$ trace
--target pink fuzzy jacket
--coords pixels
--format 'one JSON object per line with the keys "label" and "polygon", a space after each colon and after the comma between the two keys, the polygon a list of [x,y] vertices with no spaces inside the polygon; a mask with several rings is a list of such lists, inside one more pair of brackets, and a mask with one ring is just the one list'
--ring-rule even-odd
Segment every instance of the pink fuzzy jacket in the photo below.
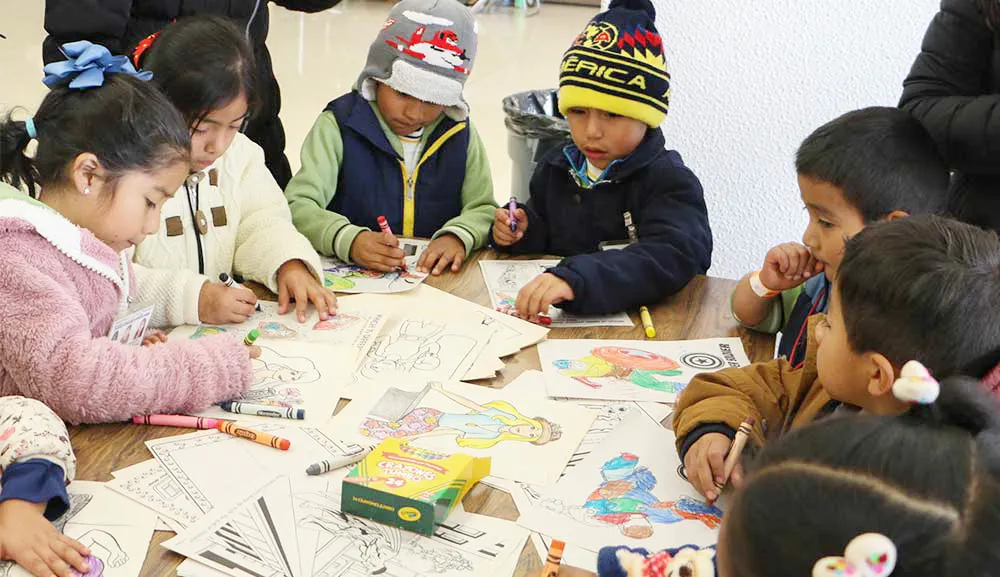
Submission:
{"label": "pink fuzzy jacket", "polygon": [[169,342],[148,347],[125,346],[106,338],[116,317],[128,308],[133,286],[130,263],[87,230],[77,227],[53,210],[0,183],[0,309],[5,314],[0,326],[0,395],[21,395],[41,400],[69,423],[93,423],[123,421],[140,414],[199,411],[218,401],[235,398],[249,387],[252,375],[249,355],[242,343],[225,336]]}

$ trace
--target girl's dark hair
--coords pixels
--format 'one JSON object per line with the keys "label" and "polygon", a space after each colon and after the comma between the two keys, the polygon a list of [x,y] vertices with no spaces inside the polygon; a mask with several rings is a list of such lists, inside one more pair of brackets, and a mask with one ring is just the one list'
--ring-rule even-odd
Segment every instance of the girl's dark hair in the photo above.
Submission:
{"label": "girl's dark hair", "polygon": [[774,575],[810,575],[814,563],[824,556],[842,556],[846,545],[859,534],[876,531],[892,539],[899,553],[893,577],[962,577],[1000,574],[1000,549],[994,544],[1000,529],[1000,418],[995,398],[988,396],[975,379],[957,377],[942,381],[939,401],[928,407],[919,407],[900,417],[860,416],[833,417],[796,431],[766,447],[751,465],[747,485],[737,494],[726,514],[726,556],[733,577],[760,577]]}
{"label": "girl's dark hair", "polygon": [[145,54],[142,67],[153,72],[155,81],[180,111],[192,128],[213,111],[223,107],[242,95],[246,97],[248,104],[248,119],[259,108],[255,59],[252,50],[246,38],[233,22],[223,17],[206,15],[184,19],[166,27]]}
{"label": "girl's dark hair", "polygon": [[189,130],[178,112],[154,85],[124,74],[107,74],[102,87],[74,91],[65,87],[55,88],[47,94],[33,118],[39,144],[33,159],[24,152],[31,140],[25,121],[14,121],[10,113],[0,123],[0,180],[19,188],[23,186],[32,196],[36,195],[38,187],[47,187],[64,182],[68,177],[67,166],[79,155],[88,152],[96,155],[106,173],[104,180],[113,192],[120,176],[129,171],[150,172],[180,162],[189,163],[190,145]]}

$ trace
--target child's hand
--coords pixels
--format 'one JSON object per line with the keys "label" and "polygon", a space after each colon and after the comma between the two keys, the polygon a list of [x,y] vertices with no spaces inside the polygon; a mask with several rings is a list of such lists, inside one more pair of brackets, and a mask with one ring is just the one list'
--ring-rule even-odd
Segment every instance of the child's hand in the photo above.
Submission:
{"label": "child's hand", "polygon": [[257,299],[253,292],[244,287],[228,287],[221,283],[208,282],[202,285],[199,298],[199,318],[202,323],[214,325],[229,324],[237,324],[246,321],[254,312]]}
{"label": "child's hand", "polygon": [[[689,448],[684,461],[684,466],[688,480],[706,499],[713,501],[719,498],[719,490],[715,484],[725,485],[724,472],[724,463],[732,442],[726,435],[719,433],[707,433],[701,437]],[[742,464],[737,464],[728,481],[735,489],[742,485],[743,475]]]}
{"label": "child's hand", "polygon": [[769,250],[760,273],[760,280],[766,288],[776,291],[782,291],[798,286],[824,269],[824,264],[816,260],[808,248],[798,243],[791,242],[779,245]]}
{"label": "child's hand", "polygon": [[163,343],[167,342],[168,338],[167,334],[161,330],[155,330],[148,334],[144,337],[142,342],[142,346],[151,346],[155,344]]}
{"label": "child's hand", "polygon": [[256,345],[252,345],[249,347],[247,347],[249,354],[250,359],[256,359],[260,357],[262,351],[260,347]]}
{"label": "child's hand", "polygon": [[[567,566],[565,565],[560,565],[558,573],[559,577],[598,577],[595,573],[585,570]],[[537,577],[547,577],[547,573],[540,572]]]}
{"label": "child's hand", "polygon": [[88,549],[76,541],[60,533],[44,516],[45,503],[38,504],[19,500],[10,500],[0,503],[0,559],[13,561],[19,564],[37,577],[70,577],[72,569],[85,574],[89,569],[84,558],[91,554]]}
{"label": "child's hand", "polygon": [[498,246],[510,246],[522,240],[528,228],[528,221],[526,213],[523,209],[517,208],[514,215],[517,221],[516,231],[511,233],[510,224],[510,216],[508,208],[497,208],[495,212],[495,218],[492,231],[493,233],[494,243]]}
{"label": "child's hand", "polygon": [[353,262],[366,268],[382,272],[391,272],[405,267],[404,253],[399,247],[399,241],[395,236],[389,233],[364,231],[357,236],[352,244],[350,251],[350,256]]}
{"label": "child's hand", "polygon": [[299,323],[305,321],[308,304],[313,303],[321,320],[327,320],[329,316],[336,313],[337,307],[336,296],[329,290],[322,285],[301,260],[296,259],[284,263],[278,270],[278,289],[279,314],[285,314],[289,309],[291,299],[295,300],[295,307]]}
{"label": "child's hand", "polygon": [[458,237],[452,234],[444,234],[431,242],[422,254],[417,264],[417,271],[425,273],[429,272],[434,275],[439,275],[451,264],[451,272],[458,272],[463,264],[466,253],[465,245]]}
{"label": "child's hand", "polygon": [[540,314],[548,314],[549,306],[566,301],[571,301],[576,297],[570,285],[558,277],[550,273],[543,273],[534,279],[520,290],[516,301],[515,308],[519,316],[532,321]]}

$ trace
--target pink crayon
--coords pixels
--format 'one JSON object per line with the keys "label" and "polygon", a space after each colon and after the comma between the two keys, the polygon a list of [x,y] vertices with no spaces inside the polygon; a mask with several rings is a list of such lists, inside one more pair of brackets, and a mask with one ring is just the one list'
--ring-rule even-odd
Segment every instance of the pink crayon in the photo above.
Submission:
{"label": "pink crayon", "polygon": [[217,424],[224,421],[219,419],[178,415],[161,415],[155,414],[146,416],[137,416],[132,418],[133,424],[141,424],[172,427],[182,428],[203,429],[211,429],[216,428]]}

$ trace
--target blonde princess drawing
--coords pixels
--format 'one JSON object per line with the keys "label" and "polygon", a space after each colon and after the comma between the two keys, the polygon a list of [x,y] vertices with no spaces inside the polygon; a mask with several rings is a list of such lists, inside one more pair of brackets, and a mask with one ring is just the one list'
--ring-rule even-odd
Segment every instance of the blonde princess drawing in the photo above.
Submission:
{"label": "blonde princess drawing", "polygon": [[[526,417],[510,404],[503,401],[492,401],[481,405],[461,396],[448,391],[439,383],[431,383],[429,389],[468,409],[469,413],[450,413],[432,407],[418,406],[410,409],[396,419],[383,414],[369,416],[363,421],[360,431],[362,435],[380,440],[390,437],[414,440],[431,437],[454,436],[459,447],[475,449],[489,449],[504,441],[516,441],[542,445],[559,440],[562,434],[560,426],[542,417]],[[404,392],[391,388],[397,395],[406,396]]]}

